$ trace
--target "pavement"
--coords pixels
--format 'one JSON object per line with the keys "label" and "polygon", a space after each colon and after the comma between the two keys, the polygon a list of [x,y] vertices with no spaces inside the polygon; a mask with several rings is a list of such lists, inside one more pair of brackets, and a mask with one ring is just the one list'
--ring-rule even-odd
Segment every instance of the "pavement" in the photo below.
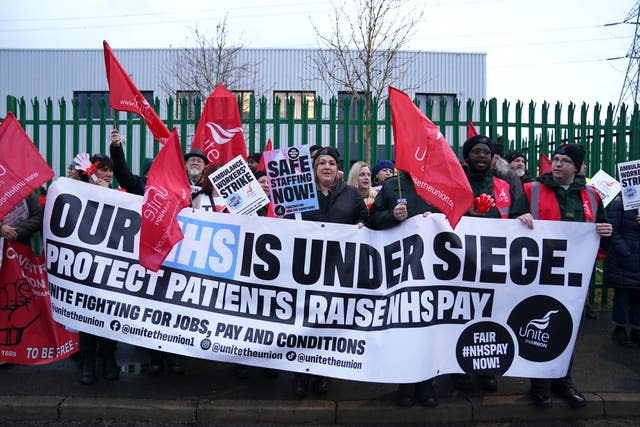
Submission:
{"label": "pavement", "polygon": [[271,425],[294,424],[335,425],[558,425],[573,424],[592,419],[607,426],[621,420],[640,419],[640,347],[624,348],[611,339],[610,312],[600,310],[598,320],[583,320],[576,347],[572,374],[577,387],[587,398],[586,408],[572,409],[559,397],[554,397],[554,407],[545,409],[534,406],[527,394],[529,387],[529,379],[500,377],[497,393],[485,394],[477,386],[475,392],[463,394],[452,387],[449,376],[439,377],[435,382],[441,404],[435,408],[414,407],[407,409],[396,406],[393,399],[396,386],[392,384],[367,383],[332,379],[329,392],[321,396],[310,395],[306,400],[294,400],[292,393],[292,373],[282,372],[275,378],[270,378],[260,368],[250,368],[248,379],[236,379],[233,365],[197,359],[181,358],[187,372],[177,377],[165,373],[152,377],[146,373],[148,356],[147,350],[123,344],[119,345],[117,358],[123,369],[119,381],[111,382],[101,379],[89,387],[78,383],[79,367],[70,359],[43,366],[25,366],[13,365],[0,367],[0,425],[110,425]]}

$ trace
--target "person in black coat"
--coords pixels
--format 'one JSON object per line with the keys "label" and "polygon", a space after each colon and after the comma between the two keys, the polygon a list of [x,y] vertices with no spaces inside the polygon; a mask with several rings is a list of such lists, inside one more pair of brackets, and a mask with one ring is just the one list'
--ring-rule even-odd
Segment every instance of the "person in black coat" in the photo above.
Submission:
{"label": "person in black coat", "polygon": [[144,195],[146,183],[146,176],[150,168],[153,159],[149,158],[144,159],[142,171],[142,175],[134,175],[129,168],[124,153],[122,146],[122,139],[117,129],[112,129],[110,136],[111,141],[110,148],[110,155],[113,165],[113,172],[120,186],[129,193],[139,195]]}
{"label": "person in black coat", "polygon": [[[142,175],[134,175],[130,170],[126,160],[122,146],[122,139],[117,129],[112,129],[110,136],[111,141],[110,148],[110,155],[113,166],[113,172],[120,186],[129,193],[142,196],[145,192],[147,174],[151,166],[153,159],[146,158],[143,163]],[[149,348],[150,360],[148,373],[151,375],[156,375],[164,369],[164,363],[166,362],[169,372],[178,375],[183,373],[184,369],[180,361],[170,354]]]}
{"label": "person in black coat", "polygon": [[[427,216],[432,213],[440,213],[438,209],[427,203],[417,195],[411,176],[405,172],[400,172],[398,176],[389,178],[384,182],[371,208],[371,215],[369,221],[369,225],[372,229],[381,230],[387,229],[399,224],[408,218],[418,215]],[[434,407],[438,405],[437,395],[433,385],[433,378],[416,383],[410,384],[399,384],[397,392],[397,402],[400,406],[407,407],[413,406],[416,400],[426,407]]]}
{"label": "person in black coat", "polygon": [[[317,151],[313,157],[313,167],[318,198],[319,210],[303,212],[301,216],[303,220],[312,221],[349,224],[353,224],[359,227],[366,225],[368,214],[367,208],[358,190],[354,187],[347,184],[339,178],[338,171],[339,153],[334,147],[323,147]],[[326,377],[314,376],[308,374],[296,373],[294,377],[294,397],[301,399],[306,397],[310,382],[314,393],[321,394],[328,392],[328,382]]]}
{"label": "person in black coat", "polygon": [[[613,237],[604,262],[604,281],[610,286],[614,287],[614,296],[612,314],[612,319],[615,325],[612,338],[625,347],[633,347],[640,344],[640,214],[637,209],[624,210],[622,199],[618,198],[612,202],[608,212],[608,219],[614,230]],[[630,333],[626,330],[630,327]]]}

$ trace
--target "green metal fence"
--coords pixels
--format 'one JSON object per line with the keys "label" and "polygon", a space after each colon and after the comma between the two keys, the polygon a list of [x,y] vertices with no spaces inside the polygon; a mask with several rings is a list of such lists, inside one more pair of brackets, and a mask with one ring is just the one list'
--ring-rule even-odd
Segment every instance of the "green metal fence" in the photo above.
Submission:
{"label": "green metal fence", "polygon": [[[616,177],[616,163],[640,158],[640,117],[637,103],[631,110],[622,105],[616,118],[613,105],[577,106],[571,102],[565,109],[558,101],[553,106],[547,102],[540,104],[518,102],[514,105],[505,100],[500,105],[495,98],[475,105],[472,99],[463,104],[459,99],[450,107],[443,98],[437,105],[430,99],[420,107],[428,117],[441,117],[435,121],[457,154],[465,138],[467,121],[472,121],[479,132],[503,143],[506,151],[517,149],[525,153],[531,175],[536,175],[540,152],[549,155],[559,144],[571,142],[582,144],[586,150],[587,176],[601,169]],[[311,106],[306,101],[297,107],[292,98],[286,101],[283,118],[279,97],[270,102],[265,98],[251,97],[247,106],[238,99],[249,153],[263,150],[268,139],[272,139],[275,148],[297,144],[313,144],[330,145],[342,149],[343,169],[347,172],[352,161],[368,158],[373,163],[380,157],[393,160],[391,121],[388,99],[380,103],[374,99],[367,110],[363,99],[330,99],[328,103],[318,97]],[[38,98],[31,101],[7,95],[6,110],[13,112],[58,175],[64,175],[66,166],[79,151],[108,153],[107,136],[112,127],[119,127],[127,136],[126,153],[134,171],[139,171],[144,157],[155,156],[160,147],[152,138],[143,121],[133,114],[116,112],[109,118],[106,102],[100,101],[98,117],[80,118],[80,106],[76,98],[69,105],[63,98],[56,102],[47,97],[42,106]],[[185,99],[178,107],[171,97],[163,105],[156,99],[154,108],[170,129],[175,126],[179,131],[183,152],[187,150],[202,108],[202,101],[197,98],[191,107]],[[594,287],[602,289],[602,302],[606,303],[607,291],[599,279]],[[85,111],[93,111],[89,99]]]}
{"label": "green metal fence", "polygon": [[[527,154],[528,170],[536,172],[540,152],[549,155],[559,144],[570,142],[582,143],[585,147],[589,175],[601,169],[614,176],[616,163],[640,158],[640,118],[637,104],[630,113],[625,105],[620,108],[618,117],[614,117],[614,105],[603,107],[597,103],[592,109],[585,103],[579,109],[572,103],[565,108],[559,103],[525,104],[519,101],[513,106],[508,100],[500,103],[494,98],[475,105],[472,99],[463,104],[457,99],[451,109],[443,98],[437,106],[430,100],[420,108],[431,118],[434,112],[442,119],[435,121],[457,154],[464,140],[467,121],[472,121],[478,131],[504,143],[506,151],[517,149]],[[351,161],[365,159],[368,152],[372,163],[380,157],[393,159],[391,123],[388,101],[372,101],[370,118],[365,117],[364,99],[339,101],[332,97],[328,103],[317,97],[311,109],[306,102],[297,110],[293,99],[286,101],[284,118],[280,116],[280,100],[276,97],[271,105],[266,98],[250,98],[249,105],[239,104],[249,152],[262,151],[268,138],[272,139],[275,148],[297,144],[322,144],[341,148],[344,169],[348,170]],[[160,145],[153,141],[142,120],[133,114],[116,112],[109,118],[106,103],[100,102],[99,117],[80,118],[80,105],[74,98],[69,105],[64,98],[55,102],[48,98],[42,104],[37,98],[28,102],[23,98],[8,96],[6,106],[15,115],[57,173],[63,176],[65,166],[81,149],[87,151],[87,141],[91,141],[97,151],[108,152],[107,139],[110,127],[117,126],[127,135],[126,155],[130,159],[138,159],[132,166],[138,171],[144,157],[157,154]],[[187,150],[202,107],[199,98],[192,107],[184,99],[177,111],[174,100],[170,97],[162,107],[156,98],[155,109],[170,129],[175,126],[179,130],[183,151]],[[90,99],[86,111],[92,111]],[[189,118],[190,106],[195,113]],[[367,132],[371,137],[365,142]],[[344,110],[353,114],[341,114]]]}

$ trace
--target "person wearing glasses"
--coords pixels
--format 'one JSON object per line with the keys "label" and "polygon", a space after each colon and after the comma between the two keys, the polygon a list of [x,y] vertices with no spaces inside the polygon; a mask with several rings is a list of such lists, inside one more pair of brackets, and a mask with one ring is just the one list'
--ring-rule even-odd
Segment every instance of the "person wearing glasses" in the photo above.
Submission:
{"label": "person wearing glasses", "polygon": [[[613,230],[612,225],[608,223],[605,208],[597,192],[591,187],[586,185],[585,177],[579,174],[585,155],[584,148],[578,144],[564,144],[557,148],[552,155],[552,171],[544,174],[535,181],[525,184],[524,189],[529,207],[528,212],[518,217],[529,229],[534,229],[534,220],[548,220],[582,222],[595,222],[595,232],[602,237],[600,244],[602,248],[608,246]],[[585,397],[576,388],[570,376],[572,359],[566,377],[551,380],[544,378],[540,379],[532,378],[530,394],[535,404],[541,407],[552,407],[551,391],[566,399],[570,406],[578,408],[586,405]]]}

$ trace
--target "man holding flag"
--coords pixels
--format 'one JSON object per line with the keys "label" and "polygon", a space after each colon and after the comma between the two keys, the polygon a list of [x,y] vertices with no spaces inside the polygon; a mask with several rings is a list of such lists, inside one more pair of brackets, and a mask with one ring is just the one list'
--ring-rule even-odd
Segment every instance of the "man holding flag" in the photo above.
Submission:
{"label": "man holding flag", "polygon": [[[390,178],[385,181],[372,206],[370,227],[374,229],[385,229],[395,226],[410,217],[421,214],[426,217],[432,213],[441,212],[445,214],[454,228],[472,202],[472,194],[468,183],[464,177],[461,166],[451,148],[438,129],[412,102],[405,93],[390,86],[389,95],[391,108],[396,166],[401,172],[394,178]],[[434,407],[439,405],[432,378],[413,384],[400,384],[398,388],[398,405],[410,408],[417,401],[425,407]]]}

